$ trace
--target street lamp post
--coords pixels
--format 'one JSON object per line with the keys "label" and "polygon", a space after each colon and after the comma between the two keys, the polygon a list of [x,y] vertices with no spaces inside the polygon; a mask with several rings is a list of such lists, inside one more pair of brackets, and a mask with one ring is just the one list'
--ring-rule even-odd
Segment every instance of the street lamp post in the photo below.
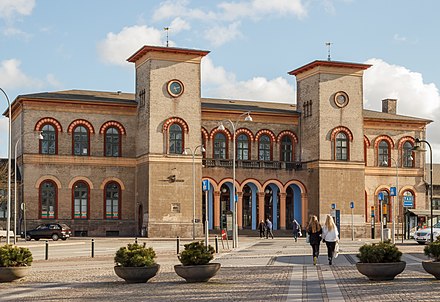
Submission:
{"label": "street lamp post", "polygon": [[[431,216],[430,227],[431,230],[430,235],[430,241],[432,242],[434,241],[433,234],[433,178],[432,180],[433,172],[432,151],[431,144],[427,141],[422,139],[416,138],[415,141],[418,144],[422,142],[429,146],[430,154],[430,218]],[[419,145],[417,145],[413,147],[413,151],[424,151],[426,150],[421,150]]]}
{"label": "street lamp post", "polygon": [[[399,197],[398,180],[398,164],[396,160],[394,158],[390,157],[390,159],[394,162],[396,169],[396,196],[393,196],[392,209],[392,242],[394,245],[395,241],[395,217],[396,219],[395,210],[395,203],[398,202]],[[389,164],[385,161],[384,163],[387,165]]]}
{"label": "street lamp post", "polygon": [[11,122],[12,118],[11,113],[11,104],[9,99],[5,91],[1,88],[0,87],[0,91],[4,94],[8,103],[8,116],[9,120],[8,127],[8,189],[7,210],[7,227],[6,225],[7,231],[6,229],[7,244],[10,244],[10,235],[11,213],[11,161]]}
{"label": "street lamp post", "polygon": [[[21,137],[19,137],[16,142],[15,144],[14,151],[14,244],[16,244],[17,240],[17,195],[18,190],[17,185],[17,172],[18,168],[17,161],[17,157],[18,143],[21,142]],[[24,236],[26,236],[26,231],[25,212],[25,208],[23,208],[24,224],[25,228],[24,229]],[[44,138],[40,131],[39,138],[40,140]]]}
{"label": "street lamp post", "polygon": [[218,128],[220,131],[225,129],[223,122],[229,122],[232,128],[233,132],[233,161],[232,165],[233,171],[233,181],[232,185],[233,189],[232,215],[233,221],[233,228],[232,232],[233,238],[233,247],[236,248],[238,247],[238,232],[237,219],[236,202],[235,197],[236,199],[236,190],[235,186],[236,178],[236,130],[241,117],[246,116],[244,121],[251,122],[252,118],[250,115],[250,111],[248,111],[239,115],[235,124],[231,120],[227,119],[222,121]]}
{"label": "street lamp post", "polygon": [[192,157],[192,164],[193,192],[193,210],[192,229],[192,238],[194,241],[195,237],[195,212],[196,196],[195,191],[196,193],[195,176],[195,156],[197,151],[200,147],[201,152],[205,152],[205,150],[202,145],[197,145],[193,151],[190,147],[185,148],[184,152],[182,152],[186,155],[187,154],[187,150],[189,150]]}

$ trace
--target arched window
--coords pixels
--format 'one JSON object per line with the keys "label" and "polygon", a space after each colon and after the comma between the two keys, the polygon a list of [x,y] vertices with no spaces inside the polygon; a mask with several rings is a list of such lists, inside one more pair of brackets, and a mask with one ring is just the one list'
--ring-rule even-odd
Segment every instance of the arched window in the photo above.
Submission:
{"label": "arched window", "polygon": [[169,131],[169,153],[172,154],[182,154],[183,152],[183,134],[181,126],[175,123],[170,126]]}
{"label": "arched window", "polygon": [[57,132],[54,126],[50,124],[47,124],[42,127],[41,134],[43,138],[41,139],[40,140],[40,154],[46,154],[53,155],[57,153]]}
{"label": "arched window", "polygon": [[270,137],[266,135],[262,135],[259,139],[259,160],[262,161],[270,161],[271,159],[271,144]]}
{"label": "arched window", "polygon": [[40,215],[41,219],[57,219],[57,189],[56,184],[52,181],[48,180],[41,183],[40,188]]}
{"label": "arched window", "polygon": [[389,145],[387,141],[386,140],[383,140],[379,143],[378,148],[378,165],[381,166],[390,166],[390,162],[389,155],[390,157],[389,150]]}
{"label": "arched window", "polygon": [[76,219],[87,219],[88,217],[89,194],[89,189],[88,184],[83,181],[79,181],[74,184],[74,185],[72,189],[73,191],[73,218]]}
{"label": "arched window", "polygon": [[403,145],[403,158],[402,156],[403,167],[410,168],[414,167],[413,150],[412,151],[413,146],[410,141],[406,141]]}
{"label": "arched window", "polygon": [[111,182],[105,185],[105,219],[120,219],[120,195],[121,197],[120,191],[120,187],[118,183],[114,182]]}
{"label": "arched window", "polygon": [[226,159],[226,136],[222,133],[216,133],[214,139],[214,158],[217,159]]}
{"label": "arched window", "polygon": [[84,126],[80,125],[76,127],[75,128],[73,132],[73,155],[84,156],[88,156],[89,154],[89,134],[88,129]]}
{"label": "arched window", "polygon": [[249,140],[248,136],[244,134],[240,134],[237,138],[237,160],[249,160]]}
{"label": "arched window", "polygon": [[281,161],[288,162],[292,162],[293,160],[293,145],[291,137],[287,135],[286,135],[282,137],[281,142]]}
{"label": "arched window", "polygon": [[336,160],[341,161],[347,161],[348,159],[348,139],[347,135],[343,132],[339,132],[336,137],[335,142]]}
{"label": "arched window", "polygon": [[105,156],[110,157],[118,157],[121,155],[120,152],[120,148],[121,144],[120,139],[120,134],[118,129],[114,127],[108,127],[105,133]]}

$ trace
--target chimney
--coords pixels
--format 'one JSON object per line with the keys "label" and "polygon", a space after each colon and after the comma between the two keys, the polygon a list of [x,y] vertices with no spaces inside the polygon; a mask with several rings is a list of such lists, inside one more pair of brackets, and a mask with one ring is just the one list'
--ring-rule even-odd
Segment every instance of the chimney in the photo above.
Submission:
{"label": "chimney", "polygon": [[382,101],[382,112],[392,114],[396,114],[397,110],[396,111],[397,105],[397,99],[385,99],[383,100]]}

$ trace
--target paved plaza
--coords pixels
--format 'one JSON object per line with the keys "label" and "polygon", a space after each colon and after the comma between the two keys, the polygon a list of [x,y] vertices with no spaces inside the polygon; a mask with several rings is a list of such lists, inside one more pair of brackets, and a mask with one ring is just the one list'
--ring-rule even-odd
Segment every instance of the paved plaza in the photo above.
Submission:
{"label": "paved plaza", "polygon": [[[19,246],[28,246],[32,251],[35,259],[31,274],[19,281],[0,284],[0,301],[207,301],[440,301],[440,282],[423,270],[421,263],[426,258],[423,254],[423,247],[412,241],[398,242],[399,249],[404,253],[403,260],[407,262],[406,270],[392,281],[373,282],[357,272],[355,265],[358,248],[365,242],[346,240],[341,240],[341,253],[332,266],[327,265],[325,245],[321,245],[321,255],[317,266],[312,265],[311,249],[302,237],[296,244],[292,238],[261,239],[253,237],[240,237],[239,247],[233,250],[219,243],[219,253],[214,261],[222,264],[222,268],[216,276],[207,283],[187,283],[175,274],[173,266],[179,263],[176,254],[177,245],[175,240],[138,239],[154,247],[158,255],[157,261],[161,266],[159,274],[147,283],[141,284],[127,284],[115,275],[113,269],[113,255],[117,248],[134,239],[119,239],[99,238],[95,239],[95,258],[90,257],[90,239],[73,238],[65,242],[57,242],[49,241],[49,260],[44,260],[45,243],[41,241],[37,242],[19,242]],[[189,241],[182,240],[181,245]]]}

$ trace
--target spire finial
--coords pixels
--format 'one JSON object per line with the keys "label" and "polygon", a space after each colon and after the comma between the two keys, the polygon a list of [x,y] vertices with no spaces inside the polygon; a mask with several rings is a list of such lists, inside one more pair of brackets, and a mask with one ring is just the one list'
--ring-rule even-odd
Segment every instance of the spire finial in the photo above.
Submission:
{"label": "spire finial", "polygon": [[325,44],[328,48],[328,55],[327,60],[330,61],[331,61],[331,45],[334,43],[330,42],[326,42]]}
{"label": "spire finial", "polygon": [[171,27],[164,27],[164,29],[166,32],[166,47],[170,46],[169,45],[168,33],[170,28]]}

